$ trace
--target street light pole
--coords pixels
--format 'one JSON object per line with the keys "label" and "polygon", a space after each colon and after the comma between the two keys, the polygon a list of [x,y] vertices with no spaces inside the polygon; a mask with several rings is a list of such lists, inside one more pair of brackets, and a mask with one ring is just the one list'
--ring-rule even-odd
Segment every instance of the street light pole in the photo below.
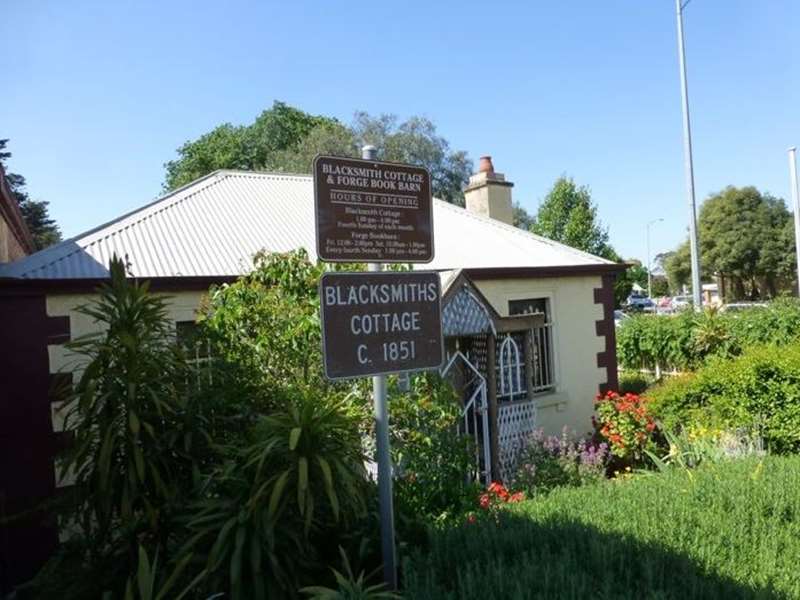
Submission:
{"label": "street light pole", "polygon": [[652,280],[651,271],[650,248],[650,226],[658,222],[661,222],[665,219],[661,218],[657,218],[647,223],[646,228],[646,251],[648,284],[648,298],[652,298]]}
{"label": "street light pole", "polygon": [[793,200],[793,204],[795,231],[796,252],[797,260],[798,288],[798,293],[800,296],[800,190],[798,190],[798,182],[796,164],[796,147],[788,148],[790,170],[791,188],[791,192]]}
{"label": "street light pole", "polygon": [[683,115],[683,125],[685,172],[688,202],[690,211],[689,228],[691,263],[692,293],[695,310],[702,310],[698,240],[692,150],[686,69],[684,41],[682,12],[689,1],[676,0],[677,26]]}

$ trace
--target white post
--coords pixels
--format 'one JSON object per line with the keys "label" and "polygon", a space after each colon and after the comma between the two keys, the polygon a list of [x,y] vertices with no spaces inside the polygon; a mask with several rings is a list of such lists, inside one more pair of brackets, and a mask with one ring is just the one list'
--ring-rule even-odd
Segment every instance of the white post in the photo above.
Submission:
{"label": "white post", "polygon": [[686,4],[680,0],[676,0],[677,25],[681,85],[683,117],[683,126],[685,169],[688,202],[690,211],[689,228],[691,263],[692,293],[695,310],[702,310],[699,254],[693,168],[692,147],[685,56],[682,11]]}
{"label": "white post", "polygon": [[647,279],[647,296],[652,299],[652,281],[651,272],[650,249],[650,238],[649,233],[650,223],[648,223],[646,227],[646,257]]}
{"label": "white post", "polygon": [[[390,451],[389,423],[387,401],[387,384],[385,375],[378,375],[373,377],[373,388],[374,416],[376,428],[376,459],[378,470],[378,481],[381,539],[384,581],[390,590],[397,590],[397,579],[395,537],[392,484],[392,467]],[[362,148],[362,158],[366,160],[375,160],[378,152],[374,146],[367,145]],[[369,272],[380,272],[382,268],[380,263],[368,263]]]}
{"label": "white post", "polygon": [[797,261],[798,287],[798,295],[800,295],[800,190],[798,190],[798,182],[796,164],[796,147],[788,148],[790,171],[791,187],[791,191],[793,202],[793,206],[795,230],[796,253]]}
{"label": "white post", "polygon": [[647,223],[646,228],[646,254],[647,265],[646,265],[648,277],[647,283],[648,287],[647,294],[648,292],[648,297],[652,299],[652,282],[651,271],[650,248],[650,226],[655,223],[663,221],[663,218],[659,218],[651,221]]}

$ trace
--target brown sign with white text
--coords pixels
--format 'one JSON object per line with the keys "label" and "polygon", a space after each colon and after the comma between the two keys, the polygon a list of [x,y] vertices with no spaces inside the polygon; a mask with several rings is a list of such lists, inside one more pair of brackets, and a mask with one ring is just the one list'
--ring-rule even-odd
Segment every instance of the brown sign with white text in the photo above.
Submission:
{"label": "brown sign with white text", "polygon": [[317,156],[313,166],[315,193],[317,253],[321,260],[330,262],[427,263],[433,259],[433,229],[430,173],[425,169],[408,165],[329,156]]}
{"label": "brown sign with white text", "polygon": [[326,376],[333,379],[438,368],[443,362],[440,279],[437,272],[368,272],[364,273],[324,273],[320,285],[320,299],[322,318],[323,351]]}

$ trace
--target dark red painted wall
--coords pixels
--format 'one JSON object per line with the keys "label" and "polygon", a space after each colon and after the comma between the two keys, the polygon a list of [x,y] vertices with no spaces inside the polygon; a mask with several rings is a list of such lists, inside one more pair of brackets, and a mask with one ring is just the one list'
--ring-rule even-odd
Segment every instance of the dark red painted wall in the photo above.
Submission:
{"label": "dark red painted wall", "polygon": [[45,511],[35,510],[44,500],[52,497],[55,488],[53,456],[55,440],[52,429],[49,391],[50,381],[47,343],[62,343],[69,338],[69,319],[61,317],[47,317],[44,293],[21,293],[13,295],[0,295],[0,518],[31,510],[32,514],[12,523],[0,523],[0,592],[8,592],[14,585],[32,577],[52,552],[57,542],[57,531],[52,519]]}
{"label": "dark red painted wall", "polygon": [[616,280],[616,274],[603,274],[602,279],[602,287],[594,289],[594,300],[596,304],[603,304],[603,319],[596,321],[596,334],[605,338],[605,349],[597,354],[597,366],[606,369],[607,380],[605,384],[600,384],[599,393],[603,394],[610,390],[618,391],[618,368],[616,350],[616,328],[614,320],[614,287]]}

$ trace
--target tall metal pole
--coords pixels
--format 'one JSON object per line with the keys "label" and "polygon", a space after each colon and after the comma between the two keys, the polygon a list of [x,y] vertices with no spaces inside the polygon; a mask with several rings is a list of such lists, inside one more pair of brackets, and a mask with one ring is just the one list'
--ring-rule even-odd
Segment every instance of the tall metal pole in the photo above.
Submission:
{"label": "tall metal pole", "polygon": [[798,181],[796,165],[796,148],[792,147],[788,149],[790,169],[791,190],[793,201],[793,206],[795,230],[796,253],[797,259],[798,289],[798,295],[800,295],[800,191],[798,188]]}
{"label": "tall metal pole", "polygon": [[648,283],[647,282],[648,288],[648,297],[652,299],[652,280],[651,271],[650,248],[650,226],[655,223],[663,221],[663,218],[659,218],[651,221],[646,224],[646,252]]}
{"label": "tall metal pole", "polygon": [[695,310],[702,310],[699,255],[695,195],[690,121],[685,56],[682,11],[689,0],[676,0],[677,24],[681,84],[683,119],[684,152],[685,164],[685,174],[687,190],[687,196],[690,210],[689,229],[691,261],[691,272],[693,301]]}
{"label": "tall metal pole", "polygon": [[[392,467],[390,451],[390,447],[386,376],[382,375],[373,376],[374,413],[376,434],[376,444],[380,514],[381,544],[382,549],[384,581],[390,590],[397,590],[397,578],[393,503],[392,482]],[[377,160],[377,149],[371,145],[365,145],[362,149],[362,158],[366,160]],[[368,268],[369,272],[378,272],[382,270],[380,263],[369,263]]]}

